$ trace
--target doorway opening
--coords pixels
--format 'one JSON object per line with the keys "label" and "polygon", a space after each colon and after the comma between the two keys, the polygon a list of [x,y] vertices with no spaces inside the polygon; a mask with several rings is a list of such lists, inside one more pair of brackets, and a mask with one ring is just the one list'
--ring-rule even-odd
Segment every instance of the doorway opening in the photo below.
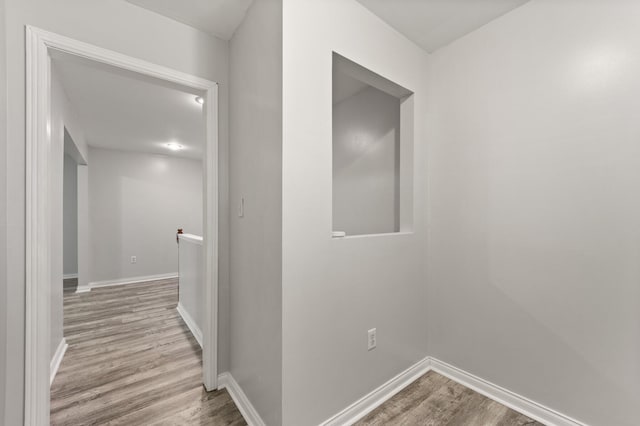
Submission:
{"label": "doorway opening", "polygon": [[[217,283],[218,257],[217,236],[218,214],[217,121],[217,84],[213,82],[31,27],[27,27],[27,237],[25,400],[25,424],[48,424],[50,412],[50,386],[54,364],[49,355],[55,356],[60,351],[51,344],[54,338],[49,324],[54,310],[49,295],[53,285],[59,285],[62,294],[62,280],[55,282],[51,279],[57,270],[61,279],[73,266],[73,255],[69,253],[69,270],[60,258],[65,250],[55,253],[54,244],[64,245],[62,219],[58,230],[54,211],[64,212],[65,203],[61,193],[59,199],[49,193],[55,188],[51,176],[64,176],[65,150],[58,146],[59,159],[52,155],[55,148],[52,144],[56,112],[53,106],[52,64],[62,60],[74,64],[87,64],[99,68],[108,68],[118,75],[147,80],[151,79],[163,87],[188,93],[192,102],[202,109],[202,119],[204,123],[200,191],[201,198],[202,272],[202,365],[201,382],[208,391],[217,389]],[[108,280],[95,279],[93,268],[96,264],[86,257],[91,256],[95,241],[84,247],[89,240],[82,226],[89,226],[89,219],[82,211],[88,188],[91,151],[89,146],[84,164],[76,159],[76,259],[77,291],[91,290]],[[156,155],[151,167],[162,169],[170,162],[167,155]],[[65,139],[77,149],[80,144],[71,128],[64,128]],[[122,188],[140,187],[140,182],[135,179],[121,179]],[[160,141],[164,150],[181,144],[173,141]],[[126,253],[130,265],[138,264],[137,254]],[[127,280],[115,277],[111,284],[124,284]],[[154,192],[154,187],[144,187],[143,192]],[[166,200],[168,210],[175,199]],[[153,221],[154,213],[150,211],[149,220]],[[123,165],[116,158],[112,163]],[[67,230],[73,229],[73,224],[68,224]],[[64,184],[60,178],[60,190]],[[67,163],[70,171],[73,164]]]}

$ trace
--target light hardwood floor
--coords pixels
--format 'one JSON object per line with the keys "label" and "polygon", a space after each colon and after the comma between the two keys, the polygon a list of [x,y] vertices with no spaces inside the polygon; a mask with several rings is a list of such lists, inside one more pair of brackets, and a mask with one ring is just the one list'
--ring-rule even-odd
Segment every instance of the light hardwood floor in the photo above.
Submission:
{"label": "light hardwood floor", "polygon": [[173,279],[95,289],[88,293],[75,294],[74,281],[66,280],[64,296],[64,333],[69,346],[51,389],[51,425],[95,425],[99,424],[146,425],[247,425],[226,390],[206,393],[201,383],[201,349],[175,309],[177,304],[177,280]]}
{"label": "light hardwood floor", "polygon": [[[65,314],[65,334],[69,347],[51,389],[51,424],[56,425],[245,425],[245,422],[226,390],[206,393],[201,384],[201,350],[177,312],[177,281],[172,279],[152,282],[96,289],[88,293],[75,294],[76,280],[65,280],[64,304]],[[512,410],[434,372],[429,372],[358,422],[359,426],[387,425],[478,426],[519,426],[540,424]]]}
{"label": "light hardwood floor", "polygon": [[441,375],[431,371],[426,374],[411,384],[357,423],[358,426],[396,425],[411,426],[415,425],[448,426],[542,426],[542,424],[514,411],[471,390]]}

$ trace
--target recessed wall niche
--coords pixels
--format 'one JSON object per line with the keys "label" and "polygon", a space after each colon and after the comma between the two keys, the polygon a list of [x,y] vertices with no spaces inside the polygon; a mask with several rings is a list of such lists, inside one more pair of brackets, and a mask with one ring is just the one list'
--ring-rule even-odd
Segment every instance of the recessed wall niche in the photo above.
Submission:
{"label": "recessed wall niche", "polygon": [[413,214],[413,92],[377,74],[334,52],[333,56],[332,115],[333,236],[337,237],[404,232],[412,231]]}

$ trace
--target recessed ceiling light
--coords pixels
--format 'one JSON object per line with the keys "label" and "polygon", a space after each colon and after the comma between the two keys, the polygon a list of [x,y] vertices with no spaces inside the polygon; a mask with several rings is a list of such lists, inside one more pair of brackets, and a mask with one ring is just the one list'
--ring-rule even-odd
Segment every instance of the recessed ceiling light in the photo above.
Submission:
{"label": "recessed ceiling light", "polygon": [[195,99],[195,100],[198,104],[203,105],[204,103],[204,98],[199,96],[198,95]]}
{"label": "recessed ceiling light", "polygon": [[183,150],[183,146],[177,143],[171,142],[172,143],[167,143],[165,146],[169,149],[173,151]]}

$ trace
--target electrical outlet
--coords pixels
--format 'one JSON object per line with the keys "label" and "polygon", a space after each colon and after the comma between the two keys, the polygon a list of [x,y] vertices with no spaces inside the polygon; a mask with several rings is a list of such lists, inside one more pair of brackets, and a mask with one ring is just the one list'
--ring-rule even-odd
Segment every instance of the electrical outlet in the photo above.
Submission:
{"label": "electrical outlet", "polygon": [[137,262],[137,257],[135,256],[131,256],[130,263],[132,264],[136,264]]}
{"label": "electrical outlet", "polygon": [[369,351],[373,350],[377,345],[377,332],[376,327],[372,329],[368,330],[368,340],[367,347]]}

